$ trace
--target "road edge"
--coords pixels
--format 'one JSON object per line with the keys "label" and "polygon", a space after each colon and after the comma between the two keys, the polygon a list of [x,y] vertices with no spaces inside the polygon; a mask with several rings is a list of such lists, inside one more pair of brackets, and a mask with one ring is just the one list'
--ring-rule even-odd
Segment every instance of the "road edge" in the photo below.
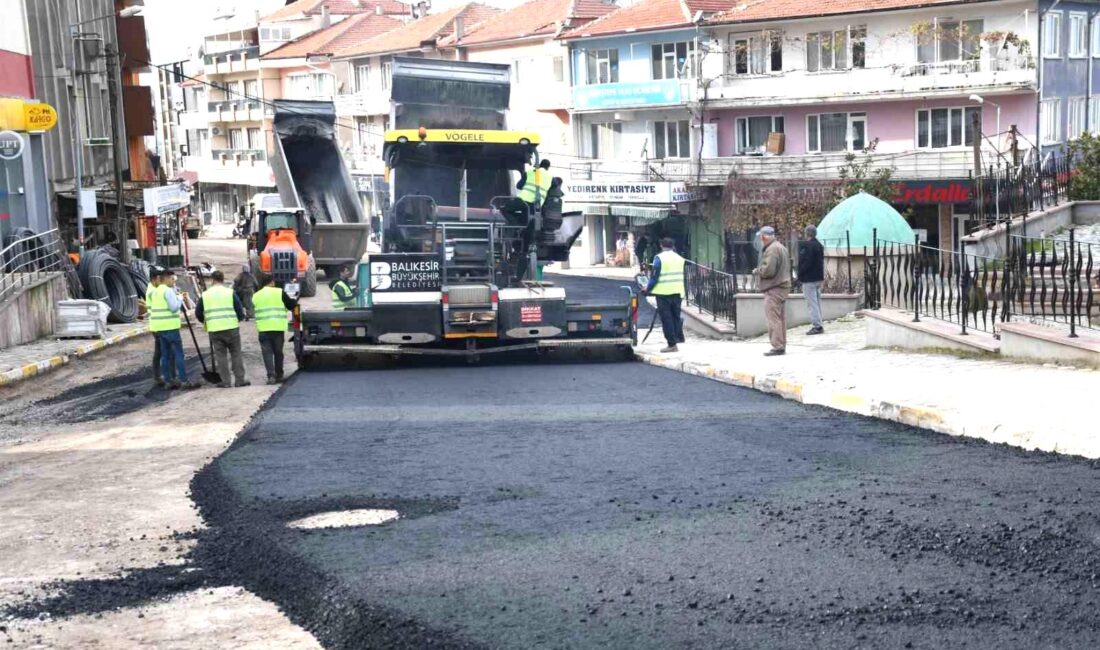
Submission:
{"label": "road edge", "polygon": [[636,359],[646,364],[774,395],[807,405],[821,406],[842,412],[880,419],[958,437],[979,439],[992,443],[1009,445],[1031,451],[1042,451],[1093,459],[1100,458],[1100,440],[1081,440],[1052,431],[1037,431],[1015,428],[1010,424],[982,417],[978,414],[969,414],[912,403],[878,398],[871,394],[850,390],[839,390],[825,381],[805,383],[785,378],[780,375],[761,375],[678,359],[674,357],[635,350]]}
{"label": "road edge", "polygon": [[78,346],[75,350],[67,354],[52,356],[18,367],[0,373],[0,387],[9,386],[34,377],[42,375],[69,364],[73,359],[88,356],[97,352],[120,344],[128,340],[149,333],[148,324],[121,333]]}

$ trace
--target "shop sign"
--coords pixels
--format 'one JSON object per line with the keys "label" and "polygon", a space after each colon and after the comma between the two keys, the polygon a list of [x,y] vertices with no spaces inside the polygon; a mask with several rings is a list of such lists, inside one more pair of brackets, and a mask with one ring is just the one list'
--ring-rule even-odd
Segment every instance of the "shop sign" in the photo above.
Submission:
{"label": "shop sign", "polygon": [[933,181],[906,181],[896,184],[897,193],[891,202],[905,205],[918,204],[964,203],[970,201],[970,182],[966,180],[937,180]]}
{"label": "shop sign", "polygon": [[0,159],[7,160],[15,160],[21,157],[23,153],[24,145],[23,139],[18,133],[8,130],[0,131]]}
{"label": "shop sign", "polygon": [[582,202],[593,203],[628,203],[661,204],[681,203],[702,199],[702,191],[687,187],[685,183],[664,181],[645,182],[629,181],[625,182],[613,181],[576,181],[565,184],[566,200],[575,203]]}
{"label": "shop sign", "polygon": [[32,103],[28,102],[24,104],[24,122],[25,130],[32,132],[48,131],[56,126],[58,119],[57,112],[51,105],[44,103]]}
{"label": "shop sign", "polygon": [[629,82],[578,86],[574,87],[574,110],[590,110],[653,106],[680,104],[682,95],[681,88],[682,81],[677,79]]}
{"label": "shop sign", "polygon": [[144,212],[148,217],[175,211],[190,206],[190,195],[188,191],[179,185],[170,185],[143,189]]}
{"label": "shop sign", "polygon": [[369,267],[371,292],[377,292],[440,291],[442,286],[442,274],[439,256],[435,254],[384,254],[370,256]]}

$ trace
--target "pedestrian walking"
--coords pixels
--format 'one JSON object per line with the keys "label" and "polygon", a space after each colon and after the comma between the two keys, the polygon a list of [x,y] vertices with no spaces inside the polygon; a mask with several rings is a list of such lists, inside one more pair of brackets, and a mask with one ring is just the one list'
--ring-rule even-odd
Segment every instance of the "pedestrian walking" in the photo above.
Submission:
{"label": "pedestrian walking", "polygon": [[260,285],[251,272],[250,264],[243,264],[240,274],[234,279],[233,286],[233,290],[240,300],[245,313],[245,320],[249,320],[255,318],[255,308],[253,304],[253,297]]}
{"label": "pedestrian walking", "polygon": [[153,294],[159,289],[164,271],[160,266],[149,266],[149,276],[150,280],[146,289],[143,305],[150,322],[150,330],[153,337],[154,347],[152,363],[152,367],[155,387],[165,387],[166,383],[161,371],[161,358],[162,352],[160,334],[153,326],[151,307],[153,300]]}
{"label": "pedestrian walking", "polygon": [[685,342],[681,309],[682,297],[685,293],[684,274],[685,260],[674,251],[675,245],[673,239],[666,237],[660,241],[662,251],[653,259],[652,270],[646,292],[656,297],[657,307],[667,345],[661,352],[666,353],[678,352],[678,343]]}
{"label": "pedestrian walking", "polygon": [[331,297],[331,309],[337,311],[341,311],[351,307],[355,307],[356,303],[355,294],[352,281],[352,269],[350,265],[346,264],[340,267],[339,278],[330,281]]}
{"label": "pedestrian walking", "polygon": [[807,305],[811,322],[811,328],[806,335],[818,335],[824,333],[821,311],[821,286],[824,279],[824,249],[820,241],[816,239],[817,230],[814,225],[807,225],[804,230],[805,240],[800,245],[798,263],[798,276]]}
{"label": "pedestrian walking", "polygon": [[180,314],[187,296],[186,292],[176,292],[176,275],[170,271],[165,271],[161,276],[161,283],[149,296],[150,329],[157,334],[161,349],[161,378],[171,389],[196,388],[200,385],[188,381],[187,377],[182,338],[180,334],[181,324]]}
{"label": "pedestrian walking", "polygon": [[647,267],[646,255],[649,241],[647,237],[643,232],[636,238],[634,249],[635,255],[640,271],[644,272]]}
{"label": "pedestrian walking", "polygon": [[215,370],[222,376],[222,382],[217,385],[222,388],[229,388],[230,364],[236,387],[247,386],[251,383],[246,377],[243,363],[239,324],[244,318],[244,311],[240,301],[229,287],[224,285],[224,274],[218,269],[211,274],[212,286],[203,293],[196,308],[196,317],[204,326],[209,338],[215,359]]}
{"label": "pedestrian walking", "polygon": [[256,311],[256,327],[267,376],[267,384],[274,384],[284,381],[284,359],[283,348],[288,329],[288,312],[297,305],[297,300],[289,296],[277,286],[273,276],[262,272],[259,279],[263,286],[254,296]]}
{"label": "pedestrian walking", "polygon": [[759,232],[763,247],[760,264],[753,273],[757,276],[759,289],[764,295],[764,310],[771,346],[765,356],[776,356],[785,354],[786,336],[785,304],[791,288],[789,251],[776,240],[774,227],[764,226]]}

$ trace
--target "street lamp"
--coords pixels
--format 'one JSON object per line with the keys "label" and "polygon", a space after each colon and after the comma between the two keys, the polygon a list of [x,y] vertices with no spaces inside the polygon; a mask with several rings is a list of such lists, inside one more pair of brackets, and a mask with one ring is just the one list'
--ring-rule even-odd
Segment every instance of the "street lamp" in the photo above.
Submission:
{"label": "street lamp", "polygon": [[[78,28],[82,25],[110,18],[121,17],[125,18],[135,16],[142,12],[143,6],[129,6],[115,13],[98,16],[70,24],[69,31],[72,42],[71,72],[72,92],[72,109],[69,114],[73,124],[74,136],[74,165],[75,179],[77,235],[79,242],[79,252],[82,256],[84,252],[84,227],[82,209],[83,202],[82,197],[83,156],[82,131],[78,113],[79,101],[78,93],[77,46],[79,41],[100,39],[99,35],[93,32],[89,33],[81,32]],[[113,155],[117,156],[118,143],[114,143]],[[89,40],[88,36],[94,37]]]}
{"label": "street lamp", "polygon": [[[971,94],[968,99],[982,106],[987,102],[995,107],[996,111],[996,135],[999,144],[1001,133],[1001,106],[997,103],[986,100],[981,96],[976,94]],[[994,179],[995,191],[995,209],[996,219],[1000,221],[1000,206],[999,195],[1000,179]],[[1000,155],[1000,148],[998,143],[996,146],[998,155]],[[978,133],[976,137],[981,137]]]}

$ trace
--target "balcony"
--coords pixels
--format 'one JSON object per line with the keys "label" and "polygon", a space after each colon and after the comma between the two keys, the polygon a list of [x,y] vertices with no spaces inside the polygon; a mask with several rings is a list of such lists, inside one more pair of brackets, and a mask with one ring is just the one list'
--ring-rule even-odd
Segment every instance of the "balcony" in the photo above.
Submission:
{"label": "balcony", "polygon": [[261,149],[214,149],[210,151],[212,159],[224,164],[233,164],[238,167],[244,165],[255,166],[258,161],[261,164],[266,164],[266,151]]}
{"label": "balcony", "polygon": [[850,101],[865,98],[883,99],[893,97],[901,99],[1003,92],[1037,87],[1037,72],[1033,62],[1028,57],[1013,55],[978,60],[937,63],[912,63],[860,69],[725,77],[722,84],[711,87],[708,95],[714,108],[756,106],[763,103],[774,105],[792,105]]}
{"label": "balcony", "polygon": [[211,183],[221,183],[262,187],[271,186],[275,184],[271,169],[266,160],[266,151],[251,149],[217,149],[203,155],[184,156],[184,170],[197,172],[200,182]]}
{"label": "balcony", "polygon": [[263,120],[268,113],[268,109],[258,101],[208,101],[207,122],[237,122],[250,121],[254,122]]}
{"label": "balcony", "polygon": [[337,95],[334,99],[336,114],[340,116],[359,116],[388,115],[390,111],[390,99],[389,90],[378,92],[362,92]]}
{"label": "balcony", "polygon": [[234,72],[259,71],[259,46],[250,46],[243,48],[229,51],[210,54],[204,56],[204,71],[206,75],[223,74]]}
{"label": "balcony", "polygon": [[[569,176],[570,181],[591,180],[618,180],[633,178],[640,180],[677,180],[704,186],[723,186],[732,173],[749,175],[755,178],[814,180],[835,180],[839,178],[839,170],[846,165],[846,152],[824,154],[704,158],[701,163],[692,159],[610,160],[596,160],[570,163]],[[973,153],[969,150],[921,150],[897,153],[872,154],[871,169],[894,168],[893,178],[903,180],[964,179],[973,169]],[[998,156],[994,150],[983,150],[984,160],[994,160]],[[862,162],[864,158],[862,154],[857,154],[857,162]]]}

